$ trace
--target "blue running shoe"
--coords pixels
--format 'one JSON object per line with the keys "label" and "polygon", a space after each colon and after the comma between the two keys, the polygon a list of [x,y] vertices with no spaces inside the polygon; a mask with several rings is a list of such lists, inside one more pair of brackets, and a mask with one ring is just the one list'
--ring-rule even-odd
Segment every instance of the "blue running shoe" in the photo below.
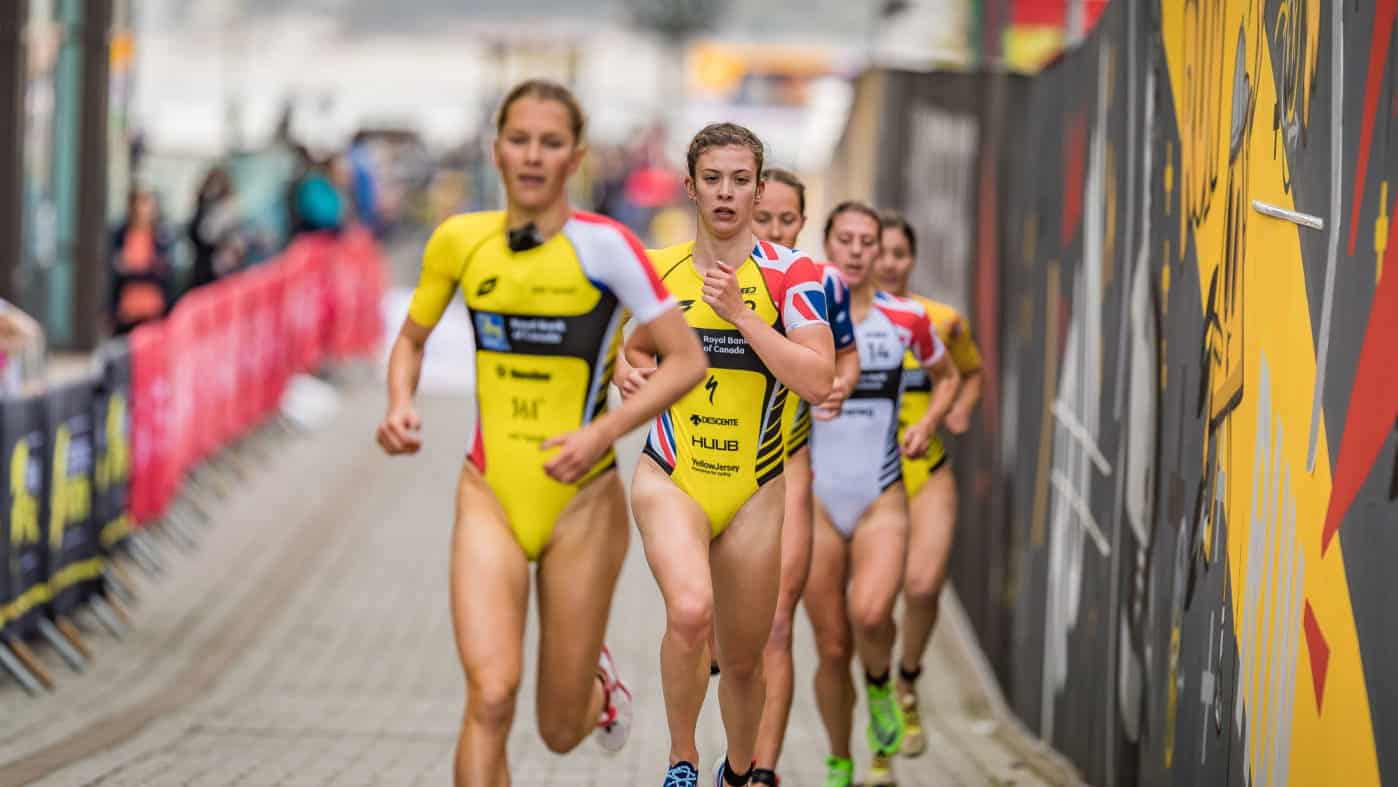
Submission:
{"label": "blue running shoe", "polygon": [[729,765],[726,753],[720,757],[715,766],[715,787],[729,787],[725,779],[725,774],[728,769]]}
{"label": "blue running shoe", "polygon": [[667,771],[663,787],[697,787],[699,774],[694,765],[686,761],[681,761],[671,766]]}

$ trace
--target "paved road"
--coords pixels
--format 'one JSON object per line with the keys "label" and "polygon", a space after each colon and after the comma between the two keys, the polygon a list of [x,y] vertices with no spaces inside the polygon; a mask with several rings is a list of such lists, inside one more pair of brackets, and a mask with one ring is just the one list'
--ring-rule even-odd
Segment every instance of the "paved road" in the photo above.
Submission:
{"label": "paved road", "polygon": [[[332,424],[317,434],[261,443],[267,457],[213,512],[213,521],[192,555],[165,548],[172,569],[164,578],[143,584],[134,629],[122,643],[93,632],[99,658],[85,675],[64,674],[56,659],[46,654],[61,682],[58,692],[33,700],[9,683],[0,684],[0,784],[81,785],[447,785],[464,684],[454,656],[445,589],[452,488],[470,426],[459,400],[440,396],[422,404],[430,439],[420,457],[387,462],[368,439],[382,401],[376,384],[352,386]],[[519,785],[658,784],[667,749],[657,665],[664,609],[639,549],[631,549],[608,639],[638,695],[637,725],[629,747],[608,759],[590,741],[569,758],[552,755],[538,741],[531,718],[532,680],[526,682],[510,747]],[[898,763],[903,785],[1041,784],[1041,778],[1010,745],[1014,736],[981,717],[987,706],[959,642],[944,625],[935,641],[925,688],[933,747],[923,758]],[[798,635],[798,696],[783,771],[792,786],[821,783],[825,745],[809,687],[814,643],[803,618]],[[701,750],[710,759],[722,748],[715,698],[711,696],[702,721]],[[638,440],[632,435],[624,451],[628,478]]]}

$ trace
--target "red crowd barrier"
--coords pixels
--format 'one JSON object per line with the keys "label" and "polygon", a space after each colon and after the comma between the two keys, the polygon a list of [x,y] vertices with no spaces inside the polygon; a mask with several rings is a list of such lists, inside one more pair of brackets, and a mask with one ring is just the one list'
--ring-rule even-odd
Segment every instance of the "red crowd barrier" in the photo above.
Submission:
{"label": "red crowd barrier", "polygon": [[382,336],[379,305],[387,279],[379,246],[367,232],[355,228],[338,236],[300,237],[277,258],[184,295],[166,319],[141,325],[130,336],[132,373],[130,509],[137,526],[163,515],[188,470],[255,426],[277,408],[290,376],[314,370],[326,359],[340,360],[372,352]]}

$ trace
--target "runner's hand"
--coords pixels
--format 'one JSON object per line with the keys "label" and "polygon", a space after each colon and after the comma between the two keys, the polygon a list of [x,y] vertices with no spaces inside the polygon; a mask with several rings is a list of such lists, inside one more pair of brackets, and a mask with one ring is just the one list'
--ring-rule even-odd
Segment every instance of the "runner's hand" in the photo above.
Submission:
{"label": "runner's hand", "polygon": [[389,411],[376,430],[376,440],[387,455],[415,454],[420,449],[422,442],[420,431],[421,422],[413,407],[410,405]]}
{"label": "runner's hand", "polygon": [[638,392],[649,377],[657,371],[657,367],[645,368],[633,367],[618,387],[623,401]]}
{"label": "runner's hand", "polygon": [[547,439],[541,445],[541,449],[546,451],[555,447],[559,449],[544,465],[545,472],[556,481],[567,484],[577,483],[601,458],[611,445],[593,423],[579,429]]}
{"label": "runner's hand", "polygon": [[964,434],[970,429],[970,421],[971,415],[969,411],[964,411],[959,408],[953,408],[951,412],[945,417],[945,424],[950,431],[955,434]]}
{"label": "runner's hand", "polygon": [[742,297],[740,286],[733,268],[720,261],[714,267],[705,273],[703,287],[703,301],[712,307],[717,316],[731,323],[736,322],[740,314],[747,309]]}
{"label": "runner's hand", "polygon": [[902,453],[906,458],[915,459],[923,457],[927,452],[934,429],[915,424],[906,429],[901,447]]}
{"label": "runner's hand", "polygon": [[834,381],[831,392],[825,401],[812,409],[812,416],[818,420],[827,421],[832,420],[840,415],[844,401],[848,398],[849,392],[845,387],[845,383],[837,377]]}

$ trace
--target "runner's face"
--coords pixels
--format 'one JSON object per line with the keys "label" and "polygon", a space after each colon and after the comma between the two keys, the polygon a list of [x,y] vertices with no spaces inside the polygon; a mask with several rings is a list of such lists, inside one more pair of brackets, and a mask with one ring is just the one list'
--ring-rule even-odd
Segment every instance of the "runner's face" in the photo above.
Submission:
{"label": "runner's face", "polygon": [[755,209],[753,216],[753,232],[761,239],[794,249],[798,237],[805,223],[805,216],[801,214],[800,198],[796,190],[785,183],[768,180],[761,198]]}
{"label": "runner's face", "polygon": [[730,239],[742,232],[750,232],[754,205],[763,193],[756,173],[756,158],[749,148],[735,145],[710,148],[700,154],[696,163],[694,177],[686,179],[686,188],[691,199],[696,203],[700,222],[710,235],[720,239]]}
{"label": "runner's face", "polygon": [[825,241],[826,251],[831,261],[838,265],[846,277],[851,289],[859,289],[867,280],[880,253],[880,230],[877,220],[863,213],[854,211],[845,211],[837,216]]}
{"label": "runner's face", "polygon": [[915,261],[906,235],[900,228],[892,227],[882,230],[882,253],[874,267],[875,278],[881,288],[894,292],[900,292],[905,288],[909,273]]}
{"label": "runner's face", "polygon": [[511,204],[525,210],[538,211],[553,205],[564,198],[564,190],[568,177],[576,170],[583,155],[583,149],[572,133],[568,109],[561,102],[527,96],[517,100],[509,107],[504,126],[494,144],[494,156]]}

